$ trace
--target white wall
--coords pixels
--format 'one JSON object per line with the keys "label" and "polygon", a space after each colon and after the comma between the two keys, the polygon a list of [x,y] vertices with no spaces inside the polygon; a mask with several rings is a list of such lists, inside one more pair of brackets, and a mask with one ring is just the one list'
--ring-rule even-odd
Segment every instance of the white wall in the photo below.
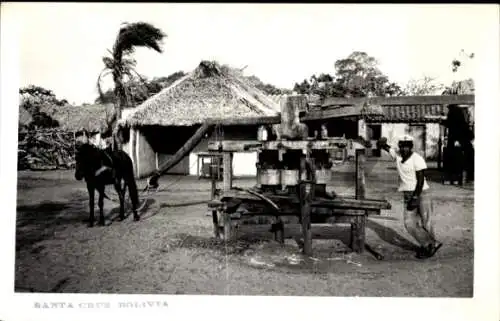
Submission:
{"label": "white wall", "polygon": [[[387,123],[382,125],[381,131],[382,137],[386,137],[388,140],[388,144],[393,147],[397,147],[397,139],[402,135],[406,134],[409,127],[409,125],[405,123],[397,123],[391,124]],[[437,150],[438,148],[437,141],[439,137],[439,124],[429,123],[424,126],[426,126],[426,140],[425,145],[426,153],[426,157],[429,158],[437,157]],[[390,159],[386,153],[382,152],[381,158],[388,160]]]}
{"label": "white wall", "polygon": [[439,130],[440,124],[431,123],[430,124],[426,124],[426,157],[430,159],[437,159],[438,155],[438,148]]}
{"label": "white wall", "polygon": [[[240,152],[233,154],[233,160],[232,164],[233,168],[233,176],[256,176],[257,152]],[[190,153],[189,158],[190,167],[189,171],[189,175],[198,175],[201,171],[201,160],[197,170],[197,161],[198,153]],[[210,162],[207,158],[204,162]]]}
{"label": "white wall", "polygon": [[256,176],[256,164],[258,159],[257,152],[250,152],[246,153],[240,152],[242,153],[235,153],[233,157],[233,174],[236,176]]}
{"label": "white wall", "polygon": [[[386,123],[381,125],[381,136],[387,138],[387,143],[392,147],[397,148],[397,141],[400,136],[404,135],[407,131],[408,125],[405,123]],[[383,160],[390,160],[390,156],[386,152],[382,151],[380,159]]]}

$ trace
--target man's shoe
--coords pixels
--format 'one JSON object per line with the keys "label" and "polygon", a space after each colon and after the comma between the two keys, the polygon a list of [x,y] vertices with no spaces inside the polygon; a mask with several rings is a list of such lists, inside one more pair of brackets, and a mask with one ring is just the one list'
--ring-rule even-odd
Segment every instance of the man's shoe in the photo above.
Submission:
{"label": "man's shoe", "polygon": [[438,242],[436,243],[427,247],[424,247],[417,251],[416,257],[420,259],[424,259],[429,258],[435,255],[435,254],[439,249],[442,245],[442,243]]}

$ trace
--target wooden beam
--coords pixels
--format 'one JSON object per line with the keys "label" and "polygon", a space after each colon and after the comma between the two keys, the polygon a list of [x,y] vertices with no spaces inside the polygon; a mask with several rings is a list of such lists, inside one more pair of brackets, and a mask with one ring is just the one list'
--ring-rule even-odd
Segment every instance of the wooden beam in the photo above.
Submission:
{"label": "wooden beam", "polygon": [[326,109],[317,110],[313,110],[309,111],[306,115],[301,118],[301,121],[306,121],[326,119],[332,118],[355,117],[361,117],[361,107],[353,106],[342,106],[340,107],[334,107]]}
{"label": "wooden beam", "polygon": [[235,140],[213,141],[208,143],[208,151],[215,151],[234,152],[243,151],[252,151],[266,149],[274,150],[283,149],[305,149],[309,148],[314,149],[333,149],[338,148],[338,145],[345,146],[348,144],[348,140],[343,138],[331,138],[327,140],[296,141],[284,140],[268,141],[264,142],[251,140]]}
{"label": "wooden beam", "polygon": [[[339,197],[332,199],[317,197],[311,202],[311,207],[339,208],[352,209],[375,210],[391,209],[391,204],[386,200],[382,200],[366,199],[362,200],[346,197]],[[234,190],[225,191],[221,198],[221,201],[227,201],[231,199],[238,199],[244,202],[261,203],[261,199],[248,193]],[[276,203],[283,202],[299,205],[300,202],[298,198],[273,194],[264,194]]]}
{"label": "wooden beam", "polygon": [[362,105],[366,103],[370,104],[387,105],[437,105],[460,104],[474,105],[475,101],[475,95],[437,95],[433,96],[407,96],[385,97],[355,98],[348,98],[330,97],[325,99],[322,105],[324,107],[344,105],[348,105],[352,106],[357,105]]}
{"label": "wooden beam", "polygon": [[210,118],[206,119],[204,123],[211,125],[249,125],[272,124],[276,124],[280,123],[281,119],[279,114],[273,116],[268,116],[246,117],[222,118]]}

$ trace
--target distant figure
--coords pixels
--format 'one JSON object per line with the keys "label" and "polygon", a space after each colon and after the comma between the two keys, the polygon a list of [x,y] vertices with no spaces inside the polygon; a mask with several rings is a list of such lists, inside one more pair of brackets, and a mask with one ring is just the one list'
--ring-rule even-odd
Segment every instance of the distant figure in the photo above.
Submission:
{"label": "distant figure", "polygon": [[321,124],[321,133],[320,138],[323,139],[328,139],[328,131],[326,125],[327,124],[323,124],[322,126]]}
{"label": "distant figure", "polygon": [[422,259],[432,257],[442,245],[435,237],[431,220],[432,214],[432,200],[428,191],[429,187],[426,181],[425,174],[425,170],[427,166],[423,157],[413,151],[413,139],[410,135],[405,135],[398,140],[399,156],[387,143],[387,139],[383,136],[377,143],[378,147],[388,152],[395,161],[400,180],[400,184],[398,190],[403,193],[404,207],[403,214],[405,227],[408,233],[413,236],[420,245],[415,257]]}

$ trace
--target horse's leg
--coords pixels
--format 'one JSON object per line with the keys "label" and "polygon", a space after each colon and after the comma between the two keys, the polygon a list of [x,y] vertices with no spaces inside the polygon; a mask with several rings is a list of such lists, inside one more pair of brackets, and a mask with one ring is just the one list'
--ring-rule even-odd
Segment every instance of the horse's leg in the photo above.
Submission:
{"label": "horse's leg", "polygon": [[121,179],[116,178],[114,183],[115,189],[119,197],[120,209],[119,220],[122,221],[125,219],[124,202],[124,194],[121,187]]}
{"label": "horse's leg", "polygon": [[98,187],[99,197],[98,201],[99,211],[99,225],[104,226],[105,224],[104,212],[103,208],[104,202],[104,196],[105,186],[103,185]]}
{"label": "horse's leg", "polygon": [[137,187],[133,173],[127,177],[125,181],[126,181],[126,185],[128,186],[129,194],[130,200],[131,198],[133,213],[134,221],[139,221],[140,217],[137,211],[138,205],[138,192]]}
{"label": "horse's leg", "polygon": [[89,227],[93,227],[94,225],[94,218],[95,220],[94,211],[94,201],[95,191],[94,187],[90,184],[88,182],[87,186],[89,197],[89,220],[88,225]]}

